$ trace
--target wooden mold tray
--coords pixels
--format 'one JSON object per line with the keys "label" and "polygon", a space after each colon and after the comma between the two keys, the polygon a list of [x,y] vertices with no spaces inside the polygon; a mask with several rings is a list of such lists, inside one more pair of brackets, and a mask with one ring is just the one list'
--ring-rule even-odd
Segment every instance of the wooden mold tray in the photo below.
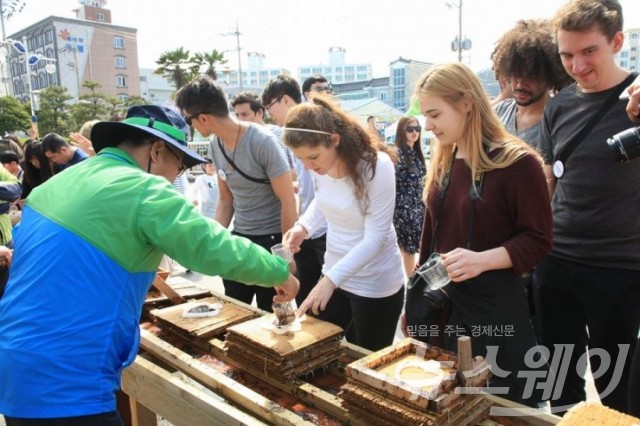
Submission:
{"label": "wooden mold tray", "polygon": [[[150,311],[150,315],[154,318],[180,334],[187,336],[192,336],[197,339],[204,340],[216,335],[224,333],[228,327],[243,321],[253,318],[259,314],[254,311],[216,297],[207,297],[196,301],[154,310]],[[184,310],[198,303],[219,303],[223,306],[217,316],[201,318],[187,318],[183,317]]]}
{"label": "wooden mold tray", "polygon": [[309,316],[301,323],[301,330],[294,332],[279,335],[263,327],[264,322],[272,318],[272,314],[238,324],[228,328],[227,341],[238,337],[240,341],[252,346],[270,356],[277,359],[287,359],[298,352],[304,351],[326,340],[341,339],[343,331],[340,327],[325,321]]}
{"label": "wooden mold tray", "polygon": [[[458,396],[453,394],[453,389],[459,384],[456,377],[457,369],[457,359],[453,353],[440,348],[431,346],[410,338],[406,338],[396,344],[373,353],[348,365],[345,370],[346,375],[352,383],[360,383],[373,389],[378,390],[400,402],[413,406],[419,409],[440,412]],[[419,362],[423,360],[435,360],[440,362],[444,378],[437,389],[430,387],[417,387],[411,385],[413,378],[409,369],[399,377],[398,367],[409,362]],[[416,375],[421,373],[417,370]]]}
{"label": "wooden mold tray", "polygon": [[227,355],[254,371],[260,371],[266,376],[271,376],[283,381],[287,381],[295,377],[310,373],[316,369],[324,367],[341,356],[340,344],[342,337],[342,329],[330,323],[311,317],[302,322],[300,330],[283,334],[277,334],[264,326],[273,319],[272,314],[229,327],[225,342],[225,348]]}
{"label": "wooden mold tray", "polygon": [[368,425],[397,425],[401,426],[408,425],[442,425],[459,426],[474,425],[478,422],[488,417],[491,402],[479,395],[473,395],[460,400],[453,406],[443,412],[438,414],[416,408],[393,400],[388,398],[377,390],[364,386],[348,383],[342,387],[340,396],[343,400],[343,406],[356,417],[365,420]]}

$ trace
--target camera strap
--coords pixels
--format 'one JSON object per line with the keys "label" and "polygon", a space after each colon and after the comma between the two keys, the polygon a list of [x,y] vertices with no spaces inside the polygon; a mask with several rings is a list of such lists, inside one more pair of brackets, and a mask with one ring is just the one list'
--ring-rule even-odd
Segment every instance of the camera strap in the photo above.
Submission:
{"label": "camera strap", "polygon": [[557,180],[564,174],[564,166],[572,153],[591,131],[600,120],[614,104],[618,101],[619,97],[623,90],[633,82],[638,74],[631,73],[626,79],[615,87],[605,102],[591,118],[575,137],[572,139],[555,155],[552,163],[553,167],[553,173]]}
{"label": "camera strap", "polygon": [[[470,250],[471,248],[473,225],[475,214],[475,208],[477,199],[482,195],[484,172],[478,171],[474,175],[472,184],[469,190],[469,196],[471,203],[469,214],[468,235],[466,248]],[[440,192],[438,196],[438,204],[436,212],[436,220],[434,225],[432,241],[431,242],[430,253],[434,253],[436,240],[446,194],[450,183],[452,170],[457,151],[457,147],[453,153],[446,173],[443,179],[443,184]],[[485,151],[488,152],[489,148],[488,143],[485,147]]]}
{"label": "camera strap", "polygon": [[229,164],[243,177],[248,180],[256,183],[265,184],[269,184],[271,183],[268,178],[264,179],[251,177],[240,169],[238,167],[230,157],[226,153],[221,141],[222,138],[216,137],[217,142],[221,152],[224,157]]}

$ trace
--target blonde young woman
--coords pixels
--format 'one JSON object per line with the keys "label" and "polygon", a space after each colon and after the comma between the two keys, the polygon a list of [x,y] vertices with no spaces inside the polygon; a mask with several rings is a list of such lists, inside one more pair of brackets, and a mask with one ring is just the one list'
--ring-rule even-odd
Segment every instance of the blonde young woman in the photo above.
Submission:
{"label": "blonde young woman", "polygon": [[492,362],[494,377],[490,385],[508,388],[507,398],[533,406],[540,401],[537,391],[532,395],[524,390],[526,379],[517,375],[527,369],[546,369],[544,361],[534,364],[525,361],[525,354],[536,345],[524,289],[519,277],[533,267],[551,248],[551,211],[541,157],[524,142],[508,134],[491,108],[489,100],[477,78],[469,68],[459,63],[434,66],[418,80],[416,89],[421,111],[426,119],[425,129],[433,132],[437,139],[425,185],[426,212],[421,243],[420,263],[424,263],[432,252],[440,253],[450,279],[450,312],[439,335],[448,349],[455,350],[458,336],[472,336],[473,355],[485,356]]}
{"label": "blonde young woman", "polygon": [[310,102],[295,106],[287,114],[284,132],[284,141],[306,168],[311,170],[315,188],[315,198],[291,230],[284,235],[284,242],[297,252],[303,240],[313,233],[314,229],[326,223],[327,227],[326,253],[321,278],[300,306],[299,311],[304,313],[309,309],[321,318],[341,326],[345,331],[347,339],[351,342],[371,350],[376,350],[392,344],[404,298],[402,262],[392,222],[395,203],[394,165],[384,146],[372,140],[368,133],[354,119],[328,98],[317,96]]}

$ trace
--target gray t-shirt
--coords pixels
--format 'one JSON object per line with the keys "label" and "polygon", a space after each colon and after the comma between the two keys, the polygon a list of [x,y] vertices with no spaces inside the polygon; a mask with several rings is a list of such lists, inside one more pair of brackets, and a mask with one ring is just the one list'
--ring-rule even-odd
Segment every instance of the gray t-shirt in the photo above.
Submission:
{"label": "gray t-shirt", "polygon": [[[234,218],[233,223],[234,231],[248,235],[264,235],[281,232],[281,204],[270,184],[259,183],[251,181],[240,175],[225,159],[218,144],[219,138],[215,135],[210,142],[210,155],[220,175],[224,175],[224,180],[233,195]],[[226,154],[244,174],[257,179],[272,179],[280,176],[290,170],[280,143],[275,135],[266,128],[250,123],[247,132],[240,140],[233,151],[225,150]]]}
{"label": "gray t-shirt", "polygon": [[494,106],[494,110],[497,114],[508,132],[518,137],[526,142],[535,149],[540,149],[539,145],[541,129],[541,121],[525,129],[516,129],[516,119],[517,105],[514,99],[510,98],[498,103]]}
{"label": "gray t-shirt", "polygon": [[[623,164],[615,164],[613,152],[607,145],[606,140],[617,133],[633,126],[625,111],[627,101],[619,100],[599,121],[584,140],[580,142],[565,163],[563,176],[557,180],[556,187],[552,200],[554,242],[552,252],[556,256],[582,264],[608,268],[640,270],[640,191],[638,187],[640,180],[640,159]],[[545,108],[541,137],[541,152],[547,164],[552,164],[554,158],[586,124],[601,107],[614,89],[593,93],[582,93],[572,84],[553,97]]]}

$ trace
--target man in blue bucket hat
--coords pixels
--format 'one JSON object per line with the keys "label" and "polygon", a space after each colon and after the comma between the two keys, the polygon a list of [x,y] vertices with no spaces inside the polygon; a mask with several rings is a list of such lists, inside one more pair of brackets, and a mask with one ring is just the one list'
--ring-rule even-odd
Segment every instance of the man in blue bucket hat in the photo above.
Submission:
{"label": "man in blue bucket hat", "polygon": [[187,168],[206,161],[187,147],[185,135],[187,127],[183,119],[172,110],[158,106],[131,107],[124,122],[99,122],[93,128],[91,136],[97,155],[57,175],[33,191],[27,201],[20,224],[15,233],[14,257],[5,294],[0,303],[0,413],[4,414],[8,425],[122,425],[116,406],[115,396],[123,369],[134,361],[139,345],[139,320],[145,297],[164,253],[189,269],[210,275],[217,275],[246,283],[276,288],[275,301],[293,300],[298,290],[298,282],[290,273],[286,262],[244,238],[232,236],[214,221],[202,216],[195,207],[174,190],[170,182]]}

